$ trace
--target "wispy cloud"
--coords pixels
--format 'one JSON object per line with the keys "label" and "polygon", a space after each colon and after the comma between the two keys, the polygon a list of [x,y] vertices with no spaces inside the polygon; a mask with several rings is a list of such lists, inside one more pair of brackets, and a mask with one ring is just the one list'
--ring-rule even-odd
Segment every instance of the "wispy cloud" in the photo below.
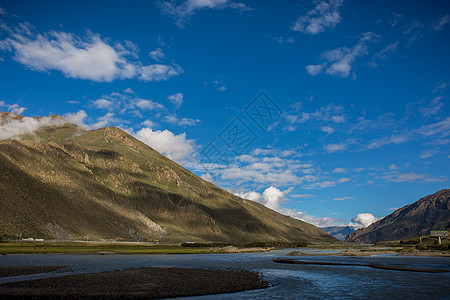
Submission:
{"label": "wispy cloud", "polygon": [[333,144],[328,144],[324,146],[325,150],[330,153],[346,150],[347,149],[347,145],[344,143],[335,143]]}
{"label": "wispy cloud", "polygon": [[156,3],[160,8],[162,13],[170,16],[176,20],[176,25],[183,28],[189,20],[192,15],[201,10],[210,9],[225,9],[227,8],[236,10],[240,12],[249,11],[253,9],[241,2],[234,2],[227,0],[186,0],[177,5],[174,1],[156,1]]}
{"label": "wispy cloud", "polygon": [[376,41],[381,37],[371,32],[367,32],[362,35],[357,44],[352,47],[353,48],[342,47],[322,53],[322,60],[326,60],[321,64],[305,66],[306,71],[312,76],[315,76],[321,73],[325,73],[334,77],[345,78],[350,75],[355,62],[358,57],[366,56],[368,53],[368,48],[367,43]]}
{"label": "wispy cloud", "polygon": [[446,14],[448,15],[441,16],[436,22],[432,24],[432,29],[435,31],[441,31],[446,24],[450,23],[450,14]]}
{"label": "wispy cloud", "polygon": [[343,5],[343,0],[330,0],[326,1],[315,1],[315,7],[309,11],[308,11],[306,15],[300,16],[295,23],[291,27],[292,30],[314,35],[324,31],[329,28],[334,28],[340,23],[342,19],[340,15],[339,8]]}
{"label": "wispy cloud", "polygon": [[201,120],[189,118],[179,118],[174,115],[168,115],[164,117],[164,121],[170,124],[181,126],[193,126],[197,125],[200,121]]}
{"label": "wispy cloud", "polygon": [[184,96],[182,93],[175,93],[177,94],[170,95],[169,94],[168,99],[175,107],[175,109],[177,109],[182,105]]}

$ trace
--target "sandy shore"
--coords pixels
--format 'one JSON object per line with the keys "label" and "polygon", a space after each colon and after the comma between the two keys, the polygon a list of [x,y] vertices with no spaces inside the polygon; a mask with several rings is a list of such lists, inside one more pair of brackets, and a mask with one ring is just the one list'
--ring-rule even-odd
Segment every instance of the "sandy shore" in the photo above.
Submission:
{"label": "sandy shore", "polygon": [[152,299],[227,293],[256,289],[266,288],[270,285],[261,279],[259,273],[240,270],[218,270],[183,268],[165,267],[149,267],[108,272],[74,275],[10,283],[0,285],[0,298],[4,297],[20,299],[59,299],[63,298],[78,299]]}

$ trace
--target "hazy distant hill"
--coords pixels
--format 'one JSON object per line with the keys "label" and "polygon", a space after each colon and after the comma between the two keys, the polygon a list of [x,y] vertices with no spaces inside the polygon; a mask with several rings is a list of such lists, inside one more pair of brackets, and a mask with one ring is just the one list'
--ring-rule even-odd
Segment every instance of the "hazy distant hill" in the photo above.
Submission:
{"label": "hazy distant hill", "polygon": [[346,241],[366,243],[373,243],[390,240],[395,240],[429,234],[431,230],[445,230],[450,218],[450,189],[443,189],[431,195],[426,196],[411,204],[398,209],[389,215],[365,228],[357,230],[348,237]]}
{"label": "hazy distant hill", "polygon": [[329,227],[319,227],[326,232],[330,233],[332,236],[340,240],[345,240],[346,236],[350,234],[355,231],[355,228],[350,226],[333,226]]}
{"label": "hazy distant hill", "polygon": [[255,202],[239,198],[200,178],[118,128],[110,127],[90,131],[86,131],[68,124],[40,128],[35,134],[29,134],[25,137],[33,140],[6,140],[0,143],[0,235],[41,238],[80,239],[89,235],[90,239],[169,241],[179,242],[189,240],[190,234],[195,241],[245,242],[254,241],[304,241],[309,242],[336,241],[333,237],[313,225],[282,215]]}

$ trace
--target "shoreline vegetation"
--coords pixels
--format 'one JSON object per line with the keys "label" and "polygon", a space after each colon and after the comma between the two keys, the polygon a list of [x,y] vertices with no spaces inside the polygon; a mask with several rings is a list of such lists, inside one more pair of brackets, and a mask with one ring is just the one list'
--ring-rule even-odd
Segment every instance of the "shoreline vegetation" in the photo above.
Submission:
{"label": "shoreline vegetation", "polygon": [[290,256],[362,256],[385,255],[424,256],[450,257],[450,251],[446,250],[423,248],[412,245],[401,245],[397,244],[387,245],[362,245],[354,244],[350,245],[346,243],[305,245],[307,243],[269,242],[235,243],[199,242],[187,242],[180,244],[164,244],[129,242],[99,241],[52,241],[40,242],[12,241],[6,242],[4,241],[0,243],[0,256],[11,254],[66,254],[81,255],[85,254],[96,255],[145,254],[205,254],[267,252],[276,249],[300,248],[303,249],[316,249],[321,251],[316,253],[305,250],[297,250],[289,253]]}
{"label": "shoreline vegetation", "polygon": [[0,243],[0,255],[15,254],[93,254],[102,255],[125,254],[200,254],[225,253],[266,252],[275,249],[306,247],[305,243],[267,242],[255,242],[242,244],[222,243],[196,243],[190,242],[179,244],[165,244],[106,242],[96,242],[58,242],[54,243],[44,242],[8,242]]}
{"label": "shoreline vegetation", "polygon": [[[63,298],[78,299],[155,299],[194,296],[229,293],[266,288],[271,285],[258,273],[244,270],[221,270],[171,267],[146,267],[141,268],[73,275],[7,283],[1,285],[0,296],[6,296],[13,299],[59,299]],[[25,267],[21,272],[26,272],[29,267]]]}

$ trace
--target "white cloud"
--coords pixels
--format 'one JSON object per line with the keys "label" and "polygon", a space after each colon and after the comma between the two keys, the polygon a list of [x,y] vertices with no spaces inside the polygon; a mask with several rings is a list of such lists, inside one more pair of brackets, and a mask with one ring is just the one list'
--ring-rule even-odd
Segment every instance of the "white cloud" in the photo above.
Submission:
{"label": "white cloud", "polygon": [[109,112],[104,115],[104,116],[98,118],[96,123],[89,125],[93,128],[100,128],[105,127],[108,125],[110,125],[118,121],[119,121],[115,116],[115,114],[111,112]]}
{"label": "white cloud", "polygon": [[87,114],[83,111],[79,111],[78,113],[74,114],[66,114],[66,118],[61,116],[51,117],[50,116],[46,117],[34,118],[28,117],[18,118],[14,118],[15,115],[10,115],[6,116],[0,120],[0,140],[11,139],[20,139],[22,135],[27,134],[32,134],[36,131],[42,128],[52,126],[56,126],[58,127],[63,126],[68,123],[72,123],[76,125],[84,125],[83,121]]}
{"label": "white cloud", "polygon": [[85,120],[87,117],[87,113],[83,110],[81,110],[76,113],[68,113],[64,115],[64,119],[65,118],[70,122],[68,123],[74,124],[82,128],[87,129],[89,128],[89,126],[85,124]]}
{"label": "white cloud", "polygon": [[362,35],[357,44],[352,47],[353,48],[341,47],[336,49],[323,52],[321,58],[327,62],[316,65],[310,65],[306,66],[306,70],[310,75],[314,76],[320,73],[324,72],[330,76],[344,78],[349,76],[355,63],[357,57],[361,57],[368,54],[368,48],[367,44],[372,41],[376,41],[381,37],[371,32],[367,32]]}
{"label": "white cloud", "polygon": [[137,78],[144,81],[159,81],[166,80],[183,72],[179,66],[159,65],[144,65],[140,62],[131,60],[137,58],[137,46],[128,41],[111,46],[97,34],[91,34],[83,39],[73,34],[57,31],[52,31],[42,34],[33,32],[31,25],[24,23],[17,28],[10,30],[10,37],[0,41],[0,49],[13,52],[15,60],[33,70],[45,72],[54,70],[61,71],[66,77],[103,82],[110,82],[117,79]]}
{"label": "white cloud", "polygon": [[345,196],[347,197],[338,197],[333,199],[337,201],[352,200],[356,198],[347,196]]}
{"label": "white cloud", "polygon": [[312,76],[316,76],[318,74],[322,73],[323,70],[326,65],[327,64],[321,64],[317,65],[307,65],[305,68],[308,74],[310,74]]}
{"label": "white cloud", "polygon": [[335,168],[333,171],[333,173],[337,174],[340,173],[345,173],[347,172],[346,168]]}
{"label": "white cloud", "polygon": [[326,151],[330,153],[336,152],[338,151],[342,151],[346,149],[347,147],[345,143],[339,143],[337,144],[329,144],[324,146]]}
{"label": "white cloud", "polygon": [[410,140],[411,137],[407,134],[394,134],[396,135],[391,135],[391,137],[384,138],[372,140],[366,148],[367,150],[380,148],[386,145],[391,144],[399,144],[404,143]]}
{"label": "white cloud", "polygon": [[114,102],[109,100],[103,99],[99,99],[92,102],[95,107],[101,109],[112,110],[114,107]]}
{"label": "white cloud", "polygon": [[303,221],[314,225],[318,227],[342,226],[344,226],[343,223],[344,219],[338,219],[327,217],[318,217],[311,215],[309,215],[306,211],[304,212],[299,211],[295,209],[280,209],[279,212],[283,214],[287,215],[293,218],[298,219]]}
{"label": "white cloud", "polygon": [[[286,114],[285,117],[288,122],[292,125],[297,124],[302,124],[308,121],[312,121],[314,120],[326,122],[345,123],[346,119],[346,115],[344,109],[341,105],[336,105],[331,103],[326,106],[322,107],[314,112],[309,113],[307,112],[302,112],[298,115],[294,114]],[[325,132],[330,133],[334,132],[334,128],[328,125],[321,128],[321,130]]]}
{"label": "white cloud", "polygon": [[440,17],[432,26],[432,27],[434,31],[438,31],[442,30],[442,29],[446,24],[450,23],[450,16],[448,13],[447,15]]}
{"label": "white cloud", "polygon": [[328,28],[333,28],[340,23],[342,19],[339,12],[339,7],[343,4],[343,0],[329,0],[327,1],[315,1],[316,5],[314,9],[310,10],[307,14],[298,18],[291,28],[293,30],[314,35],[324,31]]}
{"label": "white cloud", "polygon": [[331,134],[335,132],[334,128],[333,128],[329,126],[323,126],[321,129],[321,131],[326,133]]}
{"label": "white cloud", "polygon": [[377,219],[373,214],[369,213],[359,213],[359,214],[351,219],[351,222],[353,222],[352,226],[357,228],[366,227],[375,222],[378,221],[378,217]]}
{"label": "white cloud", "polygon": [[178,118],[174,115],[168,115],[164,117],[164,121],[171,124],[182,126],[193,126],[197,125],[200,121],[201,120],[189,118]]}
{"label": "white cloud", "polygon": [[2,101],[0,101],[0,107],[5,107],[8,111],[13,113],[16,114],[21,115],[27,108],[19,106],[18,104],[7,104],[6,102]]}
{"label": "white cloud", "polygon": [[171,102],[175,107],[177,109],[182,105],[183,101],[183,97],[184,97],[182,93],[178,93],[168,96],[168,100],[171,101]]}
{"label": "white cloud", "polygon": [[278,210],[281,204],[284,200],[286,194],[290,193],[293,189],[293,187],[289,188],[288,190],[282,191],[272,186],[270,186],[261,194],[253,191],[244,193],[236,193],[236,195],[242,198],[258,202],[262,204],[271,209]]}
{"label": "white cloud", "polygon": [[2,8],[0,6],[0,15],[6,15],[6,11]]}
{"label": "white cloud", "polygon": [[421,134],[425,136],[433,136],[437,135],[442,137],[446,137],[450,135],[450,117],[447,117],[447,118],[439,122],[434,123],[427,125],[422,126],[418,131]]}
{"label": "white cloud", "polygon": [[155,131],[150,128],[144,128],[135,133],[135,137],[145,143],[159,152],[164,154],[171,159],[178,161],[182,161],[190,157],[194,152],[195,145],[193,140],[186,139],[186,134],[184,133],[177,135],[168,130],[155,130]]}
{"label": "white cloud", "polygon": [[444,105],[444,104],[445,103],[440,101],[444,98],[441,96],[432,99],[429,106],[421,106],[419,109],[423,117],[427,118],[428,117],[438,114],[441,109]]}
{"label": "white cloud", "polygon": [[429,158],[439,153],[439,151],[435,149],[431,150],[429,150],[423,151],[421,155],[420,154],[420,158],[425,159]]}
{"label": "white cloud", "polygon": [[124,113],[127,111],[129,111],[136,115],[139,115],[141,111],[154,111],[163,110],[166,108],[161,104],[156,102],[150,99],[145,99],[138,96],[137,97],[136,93],[132,90],[128,88],[121,93],[119,92],[114,92],[108,95],[104,95],[99,99],[92,101],[93,106],[100,109],[104,109],[113,112],[117,112]]}
{"label": "white cloud", "polygon": [[139,74],[138,79],[148,82],[149,81],[165,81],[174,76],[180,75],[184,71],[181,67],[177,65],[172,66],[160,64],[149,65],[141,66],[139,70]]}
{"label": "white cloud", "polygon": [[420,174],[412,172],[408,173],[400,173],[396,171],[391,171],[393,172],[386,172],[382,178],[388,181],[393,182],[401,183],[404,182],[443,182],[447,181],[447,177],[446,176],[434,177],[427,174]]}
{"label": "white cloud", "polygon": [[154,50],[149,52],[149,56],[156,61],[160,61],[160,60],[164,59],[165,56],[161,48],[158,48]]}
{"label": "white cloud", "polygon": [[232,2],[228,0],[187,0],[178,5],[177,5],[172,1],[158,1],[156,2],[159,7],[163,13],[168,15],[172,17],[176,20],[176,25],[183,28],[185,24],[190,18],[193,14],[200,10],[207,9],[222,9],[229,8],[237,10],[241,12],[246,11],[253,10],[243,3],[239,2]]}

